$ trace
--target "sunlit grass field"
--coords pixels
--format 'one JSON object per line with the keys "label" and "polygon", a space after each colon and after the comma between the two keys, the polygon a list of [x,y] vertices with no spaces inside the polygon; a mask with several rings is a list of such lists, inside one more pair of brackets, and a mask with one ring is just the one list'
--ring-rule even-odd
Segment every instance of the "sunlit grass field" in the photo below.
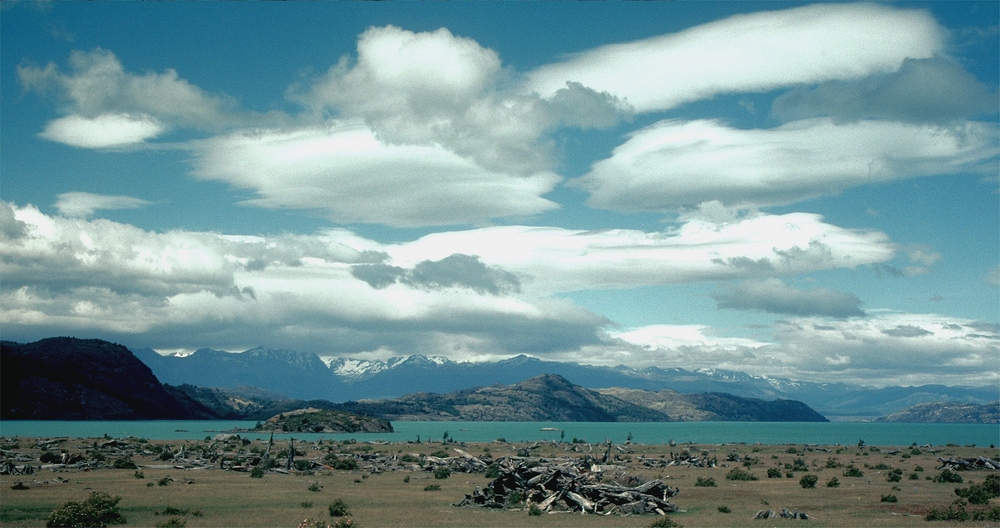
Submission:
{"label": "sunlit grass field", "polygon": [[[506,511],[454,506],[476,487],[489,482],[483,473],[453,473],[447,479],[436,479],[430,471],[412,470],[412,464],[381,464],[377,474],[365,468],[347,471],[326,469],[285,474],[270,472],[256,479],[246,472],[220,470],[217,465],[204,469],[153,468],[148,466],[169,464],[154,457],[133,456],[143,478],[130,469],[44,470],[28,476],[0,476],[0,525],[7,527],[44,526],[51,511],[67,501],[83,501],[94,490],[121,497],[118,505],[131,526],[243,527],[297,527],[305,518],[333,524],[345,517],[331,517],[327,507],[339,498],[347,505],[353,527],[425,526],[496,527],[622,527],[651,526],[659,516],[607,516],[557,513],[529,516],[527,508]],[[951,446],[930,447],[706,445],[628,445],[614,451],[619,460],[612,462],[643,478],[661,478],[681,492],[671,500],[682,510],[667,517],[683,527],[770,526],[854,527],[873,526],[997,526],[997,522],[929,522],[924,519],[931,509],[947,509],[957,498],[955,488],[983,482],[988,472],[962,471],[963,483],[938,483],[931,480],[940,473],[938,457],[1000,457],[996,448]],[[461,449],[473,455],[512,456],[526,444],[463,444],[434,442],[418,444],[296,444],[301,460],[321,460],[329,452],[404,457]],[[541,444],[530,455],[545,460],[567,457],[600,456],[604,445]],[[671,458],[682,453],[719,460],[715,468],[680,466],[649,469],[642,460]],[[783,508],[808,513],[809,521],[782,519],[752,520],[760,509],[781,512]],[[71,439],[52,449],[93,455],[92,440]],[[38,456],[34,439],[20,438],[9,451]],[[754,475],[758,480],[728,480],[727,475],[736,467]],[[805,489],[799,482],[805,474],[817,476],[815,488]],[[999,503],[993,498],[987,506],[967,505],[969,512],[988,510]],[[189,452],[201,442],[168,442],[174,451],[185,443]],[[860,477],[844,476],[850,466],[864,474]],[[889,482],[894,469],[901,479]],[[11,489],[19,482],[30,489]],[[839,486],[827,486],[835,477]],[[424,489],[437,484],[439,490]]]}

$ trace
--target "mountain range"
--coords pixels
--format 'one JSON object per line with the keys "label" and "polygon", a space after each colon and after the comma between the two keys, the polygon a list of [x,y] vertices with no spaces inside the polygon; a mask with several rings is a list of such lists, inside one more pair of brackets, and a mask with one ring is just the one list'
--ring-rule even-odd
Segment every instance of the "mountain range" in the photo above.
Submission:
{"label": "mountain range", "polygon": [[[785,400],[767,401],[717,393],[685,395],[666,390],[655,393],[638,389],[612,389],[592,390],[574,384],[559,375],[543,374],[515,384],[473,388],[442,394],[422,392],[387,400],[347,402],[342,407],[356,414],[382,416],[395,420],[415,420],[596,422],[731,421],[829,421],[803,403]],[[675,409],[684,409],[676,414]]]}
{"label": "mountain range", "polygon": [[977,423],[1000,424],[1000,400],[985,405],[951,402],[930,402],[918,404],[903,410],[878,419],[883,422],[936,423]]}
{"label": "mountain range", "polygon": [[255,386],[295,398],[340,401],[395,398],[421,392],[444,394],[469,388],[513,384],[543,374],[557,374],[583,387],[595,389],[613,387],[657,392],[666,389],[684,394],[725,393],[744,398],[799,400],[832,420],[871,420],[925,402],[951,402],[985,404],[1000,398],[999,387],[959,387],[936,385],[880,388],[842,383],[818,383],[763,376],[752,376],[742,372],[714,369],[691,370],[654,367],[639,369],[622,366],[610,367],[546,361],[523,355],[499,361],[475,363],[453,361],[446,358],[417,355],[392,358],[386,361],[339,358],[322,360],[315,354],[258,347],[241,353],[202,349],[186,356],[164,356],[148,348],[132,350],[164,383],[223,388]]}
{"label": "mountain range", "polygon": [[[164,384],[126,347],[104,341],[61,337],[30,343],[0,342],[0,355],[3,365],[1,419],[127,420],[134,419],[277,419],[284,430],[319,431],[392,431],[391,424],[385,419],[499,421],[635,421],[650,422],[684,420],[823,421],[827,420],[801,402],[776,401],[770,402],[718,393],[687,395],[665,390],[655,393],[634,389],[607,389],[602,392],[575,385],[557,374],[543,374],[514,384],[472,388],[444,394],[421,392],[390,399],[334,403],[323,399],[301,400],[256,387],[219,388]],[[229,381],[249,378],[294,387],[297,369],[314,367],[318,358],[291,352],[256,349],[243,354],[219,357],[220,352],[199,353],[202,368],[218,360],[228,371],[217,379]],[[685,413],[671,415],[679,407]]]}

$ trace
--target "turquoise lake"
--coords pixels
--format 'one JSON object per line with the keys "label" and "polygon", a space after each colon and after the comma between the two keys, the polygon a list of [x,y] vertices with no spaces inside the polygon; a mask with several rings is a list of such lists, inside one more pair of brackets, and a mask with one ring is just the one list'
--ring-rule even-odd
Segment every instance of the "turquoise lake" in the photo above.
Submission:
{"label": "turquoise lake", "polygon": [[[593,444],[610,440],[622,444],[631,433],[634,442],[647,444],[684,443],[716,444],[731,443],[856,445],[860,439],[870,445],[895,446],[952,444],[986,446],[1000,443],[1000,424],[922,424],[854,422],[700,422],[646,423],[544,422],[417,422],[393,421],[394,433],[338,434],[297,433],[275,435],[279,438],[293,437],[308,440],[318,439],[393,442],[441,440],[445,433],[457,442],[488,442],[502,437],[511,442],[583,439]],[[105,435],[117,438],[131,436],[163,440],[199,439],[229,430],[252,428],[256,422],[250,421],[0,421],[0,436],[75,437],[99,437]],[[262,438],[264,434],[249,434],[250,438]]]}

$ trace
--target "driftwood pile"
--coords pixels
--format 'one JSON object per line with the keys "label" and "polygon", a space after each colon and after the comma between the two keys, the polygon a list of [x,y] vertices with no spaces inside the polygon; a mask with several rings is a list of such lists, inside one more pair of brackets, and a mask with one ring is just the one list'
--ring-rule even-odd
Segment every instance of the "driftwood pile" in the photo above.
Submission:
{"label": "driftwood pile", "polygon": [[808,520],[809,518],[806,513],[797,511],[791,511],[784,507],[779,514],[772,510],[761,510],[756,513],[753,518],[755,520],[766,520],[781,517],[779,518],[802,520]]}
{"label": "driftwood pile", "polygon": [[543,465],[529,467],[521,460],[504,458],[496,461],[500,474],[484,488],[477,488],[456,506],[474,506],[492,508],[505,508],[520,507],[522,502],[529,507],[534,507],[544,512],[555,511],[567,511],[607,515],[616,514],[624,515],[653,513],[664,515],[678,508],[668,500],[678,493],[678,489],[669,487],[661,480],[652,480],[630,487],[614,484],[601,483],[586,461],[580,460],[553,465]]}
{"label": "driftwood pile", "polygon": [[662,468],[674,466],[708,468],[717,466],[717,459],[694,455],[682,454],[674,455],[671,459],[661,458],[642,458],[641,461],[646,468]]}
{"label": "driftwood pile", "polygon": [[973,458],[938,458],[942,465],[937,469],[962,470],[970,471],[979,470],[995,471],[1000,470],[1000,462],[981,456]]}

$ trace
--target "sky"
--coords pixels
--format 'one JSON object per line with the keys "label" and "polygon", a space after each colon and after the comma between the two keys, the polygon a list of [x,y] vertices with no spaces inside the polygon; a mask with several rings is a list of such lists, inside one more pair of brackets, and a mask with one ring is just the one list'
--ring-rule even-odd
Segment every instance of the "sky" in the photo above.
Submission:
{"label": "sky", "polygon": [[24,342],[57,335],[104,339],[173,354],[208,348],[236,351],[262,346],[367,360],[421,354],[461,361],[489,361],[524,354],[546,360],[615,366],[729,370],[809,381],[893,385],[1000,385],[1000,5],[996,2],[834,3],[674,2],[3,2],[0,16],[0,338]]}

